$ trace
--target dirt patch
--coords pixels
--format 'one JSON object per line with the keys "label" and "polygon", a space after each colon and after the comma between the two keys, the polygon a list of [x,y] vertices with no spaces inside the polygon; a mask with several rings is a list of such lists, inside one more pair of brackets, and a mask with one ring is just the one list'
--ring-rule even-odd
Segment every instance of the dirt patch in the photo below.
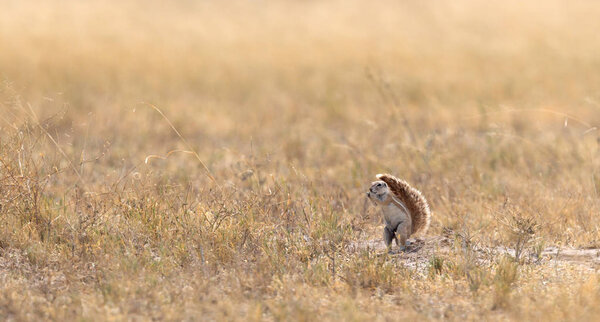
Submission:
{"label": "dirt patch", "polygon": [[566,248],[548,247],[542,252],[542,256],[567,261],[584,262],[596,265],[600,264],[600,249],[574,249]]}
{"label": "dirt patch", "polygon": [[[409,239],[409,244],[405,251],[400,251],[396,245],[392,248],[391,255],[404,262],[406,267],[422,270],[427,267],[434,256],[442,256],[461,251],[467,251],[466,245],[456,245],[453,239],[443,236],[435,236],[412,239]],[[553,246],[543,249],[538,255],[531,252],[522,255],[525,260],[537,264],[548,264],[553,263],[560,264],[584,266],[590,269],[600,269],[600,248],[587,249],[563,248]],[[515,250],[508,247],[481,247],[472,245],[469,249],[479,263],[483,264],[492,262],[500,256],[505,255],[515,256]],[[369,249],[384,254],[388,252],[383,240],[374,239],[365,241],[352,243],[348,248],[352,251],[359,251]]]}

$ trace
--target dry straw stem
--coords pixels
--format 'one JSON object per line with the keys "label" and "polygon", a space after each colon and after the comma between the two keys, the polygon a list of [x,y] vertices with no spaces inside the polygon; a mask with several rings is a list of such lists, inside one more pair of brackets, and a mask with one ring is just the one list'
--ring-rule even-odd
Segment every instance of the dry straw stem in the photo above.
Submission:
{"label": "dry straw stem", "polygon": [[597,130],[597,127],[571,114],[550,109],[542,108],[519,109],[513,108],[508,109],[504,109],[500,111],[480,113],[466,118],[464,120],[476,118],[479,118],[490,115],[495,115],[507,113],[524,113],[533,112],[546,113],[555,115],[560,116],[565,118],[564,127],[568,127],[568,119],[573,120],[578,123],[586,127],[586,128],[582,135],[585,135],[593,131]]}
{"label": "dry straw stem", "polygon": [[163,119],[167,122],[170,127],[177,135],[186,146],[188,149],[188,151],[184,150],[173,150],[167,153],[164,157],[156,155],[150,155],[145,158],[146,165],[150,159],[155,158],[167,159],[171,154],[176,153],[186,153],[194,155],[199,162],[202,166],[205,171],[205,174],[220,188],[219,184],[211,173],[211,172],[202,160],[198,154],[187,141],[179,132],[169,119],[166,116],[158,107],[152,104],[143,102],[140,103],[149,106],[159,113]]}
{"label": "dry straw stem", "polygon": [[56,148],[61,154],[68,163],[72,170],[77,176],[79,180],[82,184],[86,184],[85,183],[80,173],[75,166],[72,161],[54,138],[42,125],[39,120],[39,119],[33,109],[32,109],[30,104],[27,104],[30,114],[30,118],[34,121],[36,126],[49,138]]}

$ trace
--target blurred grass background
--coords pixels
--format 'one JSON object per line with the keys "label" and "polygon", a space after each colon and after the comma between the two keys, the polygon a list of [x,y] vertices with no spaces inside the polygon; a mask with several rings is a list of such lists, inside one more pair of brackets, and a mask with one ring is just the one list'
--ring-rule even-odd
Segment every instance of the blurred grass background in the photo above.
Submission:
{"label": "blurred grass background", "polygon": [[[369,318],[428,317],[534,317],[528,297],[542,296],[547,313],[558,319],[581,318],[597,300],[597,281],[573,272],[555,280],[557,287],[580,282],[587,298],[557,306],[563,299],[534,289],[540,275],[535,268],[526,268],[515,299],[504,299],[517,287],[508,273],[508,283],[483,283],[497,294],[472,302],[470,293],[446,288],[447,281],[416,276],[397,263],[347,251],[347,243],[380,238],[378,212],[365,206],[364,191],[376,173],[389,172],[408,180],[424,192],[435,214],[429,235],[438,235],[447,230],[474,232],[476,242],[487,247],[512,244],[511,233],[497,218],[516,214],[537,221],[536,235],[540,244],[599,247],[598,125],[600,121],[600,4],[592,1],[381,1],[374,3],[359,1],[6,1],[2,2],[0,13],[0,99],[2,140],[2,245],[5,284],[0,301],[0,313],[15,318],[102,318],[134,316],[181,319],[207,314],[208,318],[223,319],[256,314],[257,318],[300,319],[326,314],[330,318]],[[143,163],[147,156],[193,147],[218,183],[210,181],[197,159],[181,153]],[[463,270],[449,278],[460,285],[471,285],[472,277]],[[188,147],[149,103],[159,107],[188,142]],[[489,267],[489,272],[512,270],[500,261]],[[320,295],[330,300],[323,305],[313,304]],[[393,298],[376,298],[381,290]],[[63,282],[52,285],[53,273]],[[462,261],[460,251],[450,262]],[[180,293],[184,284],[193,290]],[[30,293],[14,293],[22,287]]]}

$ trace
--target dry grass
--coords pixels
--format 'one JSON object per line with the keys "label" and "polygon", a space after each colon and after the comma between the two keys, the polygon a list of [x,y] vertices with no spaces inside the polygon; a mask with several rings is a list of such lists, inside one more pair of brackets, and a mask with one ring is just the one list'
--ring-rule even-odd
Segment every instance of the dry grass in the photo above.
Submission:
{"label": "dry grass", "polygon": [[[600,248],[599,150],[600,98],[600,4],[590,1],[563,2],[471,1],[366,2],[356,1],[301,2],[85,1],[8,1],[3,1],[0,18],[0,317],[15,320],[106,320],[110,319],[219,320],[321,320],[505,319],[594,320],[600,315],[600,281],[595,262],[537,261],[545,246]],[[381,215],[364,200],[364,192],[375,173],[392,172],[417,186],[430,201],[434,216],[428,236],[448,235],[454,244],[426,260],[425,270],[412,268],[399,256],[351,246],[358,242],[380,238]],[[516,254],[480,256],[481,249],[516,248]],[[194,153],[171,153],[168,158],[146,158],[150,155],[166,156],[172,150],[190,150]],[[161,108],[169,122],[150,106]]]}

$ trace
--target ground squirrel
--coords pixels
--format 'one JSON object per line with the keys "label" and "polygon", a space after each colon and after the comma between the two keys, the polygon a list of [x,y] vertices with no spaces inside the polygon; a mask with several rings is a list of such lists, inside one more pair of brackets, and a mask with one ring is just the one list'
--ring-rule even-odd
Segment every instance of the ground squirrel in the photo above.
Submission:
{"label": "ground squirrel", "polygon": [[429,207],[427,202],[420,191],[412,187],[405,181],[388,174],[379,174],[375,177],[380,180],[373,182],[367,194],[368,198],[378,205],[382,207],[385,222],[384,233],[384,240],[389,250],[393,239],[400,248],[405,251],[406,242],[409,236],[417,232],[425,232],[429,225],[431,216]]}

